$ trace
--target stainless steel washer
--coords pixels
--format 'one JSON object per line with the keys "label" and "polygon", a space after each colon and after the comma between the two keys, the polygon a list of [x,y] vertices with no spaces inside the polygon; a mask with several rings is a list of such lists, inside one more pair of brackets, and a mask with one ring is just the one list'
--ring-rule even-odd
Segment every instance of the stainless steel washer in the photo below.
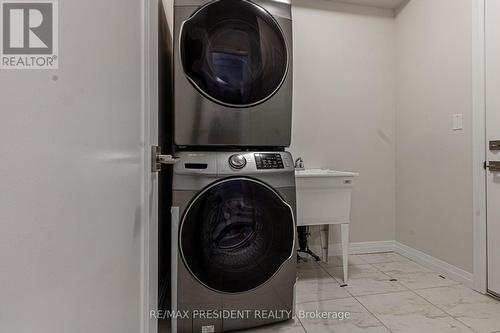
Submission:
{"label": "stainless steel washer", "polygon": [[[295,234],[295,177],[291,154],[287,152],[248,152],[242,153],[220,152],[182,152],[177,154],[180,159],[174,168],[173,187],[173,205],[178,207],[178,219],[173,221],[172,271],[173,275],[172,310],[188,311],[189,318],[176,318],[174,324],[179,332],[224,332],[259,326],[290,319],[292,315],[294,288],[296,277]],[[279,315],[272,318],[263,318],[262,311],[272,311]],[[223,315],[224,310],[233,311],[231,317],[216,317],[217,313]],[[200,314],[209,312],[213,314],[209,317]]]}
{"label": "stainless steel washer", "polygon": [[174,5],[174,51],[174,143],[178,146],[209,146],[286,147],[290,145],[291,137],[292,93],[292,34],[291,5],[289,0],[175,0]]}

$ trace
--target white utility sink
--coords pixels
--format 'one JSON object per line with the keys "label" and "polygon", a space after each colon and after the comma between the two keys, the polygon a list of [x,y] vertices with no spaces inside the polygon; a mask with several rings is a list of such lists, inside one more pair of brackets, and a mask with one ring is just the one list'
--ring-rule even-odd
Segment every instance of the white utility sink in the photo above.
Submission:
{"label": "white utility sink", "polygon": [[303,170],[296,170],[297,208],[297,226],[321,226],[322,257],[324,261],[328,261],[328,251],[329,243],[328,239],[329,229],[329,225],[333,224],[337,225],[341,225],[341,233],[342,251],[344,271],[344,282],[347,282],[349,230],[351,205],[351,196],[354,177],[358,176],[358,173],[352,172],[337,171],[328,169],[307,169]]}
{"label": "white utility sink", "polygon": [[296,173],[296,178],[304,178],[325,177],[354,177],[359,175],[358,173],[350,172],[338,171],[327,169],[305,169],[303,170],[296,170],[295,175]]}
{"label": "white utility sink", "polygon": [[338,224],[349,223],[350,219],[351,195],[354,177],[358,176],[358,173],[352,172],[337,171],[328,169],[307,169],[296,171],[297,204],[298,226],[307,225]]}

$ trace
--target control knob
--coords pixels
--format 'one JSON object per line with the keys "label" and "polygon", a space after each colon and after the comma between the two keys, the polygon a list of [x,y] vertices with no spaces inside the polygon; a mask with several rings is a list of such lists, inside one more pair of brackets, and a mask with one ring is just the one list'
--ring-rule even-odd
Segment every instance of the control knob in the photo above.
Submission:
{"label": "control knob", "polygon": [[229,163],[231,167],[237,169],[241,169],[245,167],[247,163],[247,162],[244,156],[240,154],[233,154],[235,155],[231,155],[229,159]]}

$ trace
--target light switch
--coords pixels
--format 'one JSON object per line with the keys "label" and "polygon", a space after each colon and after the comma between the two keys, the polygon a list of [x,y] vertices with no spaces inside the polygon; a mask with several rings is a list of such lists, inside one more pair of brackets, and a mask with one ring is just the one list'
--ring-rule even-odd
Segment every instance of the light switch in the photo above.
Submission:
{"label": "light switch", "polygon": [[453,130],[462,130],[463,128],[463,114],[454,114],[453,117]]}

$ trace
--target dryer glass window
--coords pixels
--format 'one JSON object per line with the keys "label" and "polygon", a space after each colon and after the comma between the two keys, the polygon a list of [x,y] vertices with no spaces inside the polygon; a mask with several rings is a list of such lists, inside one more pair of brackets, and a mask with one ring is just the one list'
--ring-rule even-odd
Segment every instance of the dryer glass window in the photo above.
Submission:
{"label": "dryer glass window", "polygon": [[180,244],[183,260],[191,272],[201,283],[214,290],[232,293],[248,291],[263,284],[273,276],[293,253],[294,235],[294,223],[291,209],[276,192],[266,185],[255,180],[238,178],[220,182],[208,188],[192,202],[184,216],[180,233]]}
{"label": "dryer glass window", "polygon": [[259,6],[249,1],[243,0],[220,0],[209,4],[203,7],[184,23],[181,34],[181,58],[185,74],[193,85],[206,96],[220,104],[237,107],[243,107],[258,104],[268,99],[279,89],[286,75],[287,69],[287,52],[286,43],[279,25],[269,13]]}

